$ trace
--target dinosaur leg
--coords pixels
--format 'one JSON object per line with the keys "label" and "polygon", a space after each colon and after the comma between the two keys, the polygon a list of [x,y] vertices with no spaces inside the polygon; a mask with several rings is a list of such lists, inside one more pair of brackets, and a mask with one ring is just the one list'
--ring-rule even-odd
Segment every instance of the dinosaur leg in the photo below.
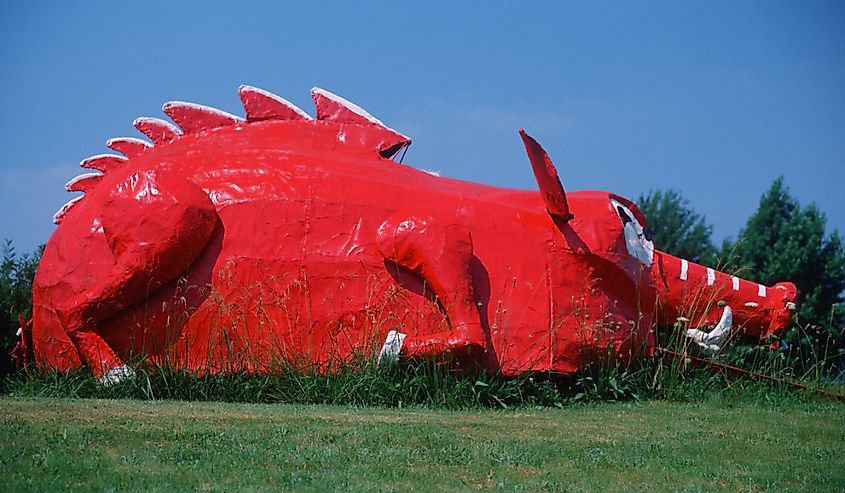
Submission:
{"label": "dinosaur leg", "polygon": [[429,357],[449,353],[476,354],[486,351],[486,341],[474,292],[472,272],[473,247],[469,231],[464,227],[457,225],[438,226],[430,219],[421,219],[417,217],[405,217],[397,219],[389,219],[382,224],[377,235],[377,246],[384,259],[421,276],[432,289],[448,317],[451,330],[422,337],[410,337],[391,330],[379,359],[397,357],[400,350],[407,356],[422,356]]}
{"label": "dinosaur leg", "polygon": [[95,282],[76,294],[57,308],[58,317],[83,360],[102,383],[110,383],[130,374],[121,359],[98,332],[97,323],[147,298],[162,286],[183,274],[192,262],[205,248],[218,222],[217,213],[209,198],[201,188],[181,177],[160,172],[148,171],[133,174],[114,186],[101,205],[101,231],[92,230],[92,235],[103,235],[113,255],[113,267],[108,272],[79,272],[78,276],[86,276]]}

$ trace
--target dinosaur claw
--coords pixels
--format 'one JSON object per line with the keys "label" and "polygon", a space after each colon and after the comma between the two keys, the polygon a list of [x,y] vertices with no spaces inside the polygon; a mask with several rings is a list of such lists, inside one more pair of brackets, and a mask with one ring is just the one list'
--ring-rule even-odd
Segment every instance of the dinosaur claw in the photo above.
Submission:
{"label": "dinosaur claw", "polygon": [[380,365],[385,362],[394,362],[397,360],[403,344],[403,342],[407,335],[394,330],[390,330],[387,335],[383,346],[379,354],[378,363]]}
{"label": "dinosaur claw", "polygon": [[107,372],[99,379],[99,383],[104,387],[108,387],[125,381],[134,379],[136,374],[132,368],[124,364],[123,365],[117,366]]}

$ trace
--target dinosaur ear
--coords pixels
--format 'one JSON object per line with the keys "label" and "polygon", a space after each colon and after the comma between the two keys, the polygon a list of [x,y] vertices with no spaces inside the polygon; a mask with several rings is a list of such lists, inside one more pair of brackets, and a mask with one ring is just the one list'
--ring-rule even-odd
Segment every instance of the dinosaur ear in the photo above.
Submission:
{"label": "dinosaur ear", "polygon": [[524,143],[537,182],[548,212],[552,217],[565,223],[572,219],[565,193],[553,163],[546,152],[537,141],[527,134],[524,130],[520,129],[519,133]]}

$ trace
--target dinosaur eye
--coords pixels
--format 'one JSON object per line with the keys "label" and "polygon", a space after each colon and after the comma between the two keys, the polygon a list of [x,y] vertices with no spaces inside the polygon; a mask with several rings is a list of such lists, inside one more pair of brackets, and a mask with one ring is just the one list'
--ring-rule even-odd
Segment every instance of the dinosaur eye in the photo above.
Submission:
{"label": "dinosaur eye", "polygon": [[631,256],[636,258],[647,267],[651,267],[654,249],[653,240],[653,232],[649,226],[643,227],[637,219],[635,214],[625,205],[612,197],[610,200],[622,223],[626,247],[628,252]]}
{"label": "dinosaur eye", "polygon": [[627,224],[633,221],[633,220],[630,215],[629,216],[621,206],[617,206],[616,209],[623,223],[623,225]]}

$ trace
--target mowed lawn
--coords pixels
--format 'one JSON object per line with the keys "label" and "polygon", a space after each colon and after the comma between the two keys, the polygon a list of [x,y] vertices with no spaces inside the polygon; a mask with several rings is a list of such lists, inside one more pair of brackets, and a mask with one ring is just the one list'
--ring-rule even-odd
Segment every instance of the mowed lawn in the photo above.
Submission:
{"label": "mowed lawn", "polygon": [[621,491],[625,490],[750,491],[845,491],[845,404],[833,402],[765,404],[718,401],[688,404],[657,401],[634,404],[573,405],[562,409],[486,411],[445,411],[309,406],[113,400],[16,399],[0,396],[0,487],[3,491],[136,490],[352,490],[377,491],[498,489],[511,490]]}

